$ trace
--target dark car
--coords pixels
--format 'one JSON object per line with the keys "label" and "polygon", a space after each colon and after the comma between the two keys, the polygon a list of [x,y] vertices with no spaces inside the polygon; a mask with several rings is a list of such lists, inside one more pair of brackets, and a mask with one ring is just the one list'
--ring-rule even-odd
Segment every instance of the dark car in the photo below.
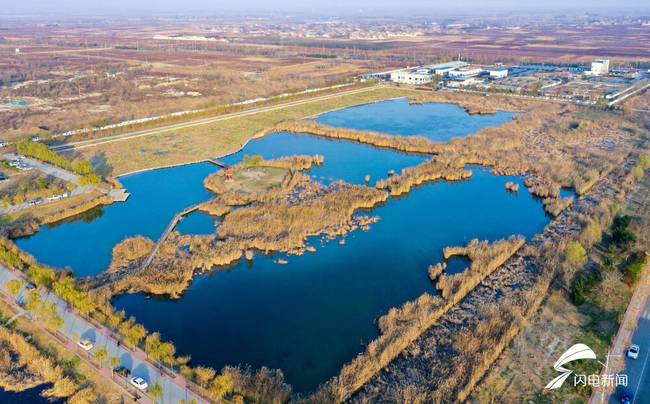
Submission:
{"label": "dark car", "polygon": [[114,373],[119,375],[125,378],[127,378],[130,376],[131,372],[129,369],[123,366],[119,366],[113,369]]}
{"label": "dark car", "polygon": [[621,398],[621,403],[624,404],[630,404],[633,402],[634,396],[633,390],[627,389],[622,393]]}

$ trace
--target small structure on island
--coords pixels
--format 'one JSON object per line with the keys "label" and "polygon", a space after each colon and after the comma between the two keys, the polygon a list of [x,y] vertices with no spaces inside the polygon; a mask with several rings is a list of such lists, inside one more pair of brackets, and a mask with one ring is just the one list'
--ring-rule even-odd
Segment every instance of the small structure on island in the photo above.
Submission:
{"label": "small structure on island", "polygon": [[232,167],[228,167],[223,170],[224,172],[225,180],[226,182],[230,182],[234,181],[234,170]]}

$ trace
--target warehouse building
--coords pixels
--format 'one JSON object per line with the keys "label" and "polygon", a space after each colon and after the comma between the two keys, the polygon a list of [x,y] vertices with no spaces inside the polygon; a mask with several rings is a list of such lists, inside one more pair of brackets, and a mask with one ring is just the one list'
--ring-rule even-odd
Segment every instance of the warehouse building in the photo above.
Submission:
{"label": "warehouse building", "polygon": [[495,68],[497,69],[493,69],[489,70],[489,77],[494,79],[498,79],[505,78],[508,76],[508,69],[506,68]]}
{"label": "warehouse building", "polygon": [[391,73],[390,78],[392,82],[404,84],[419,85],[431,83],[433,80],[433,75],[429,69],[419,69],[415,71],[406,71],[404,70]]}
{"label": "warehouse building", "polygon": [[608,75],[609,71],[609,60],[607,59],[598,59],[594,61],[593,61],[591,65],[591,70],[590,74],[592,75],[599,76],[603,76]]}
{"label": "warehouse building", "polygon": [[451,77],[473,77],[477,76],[481,74],[483,70],[481,68],[475,67],[464,67],[462,68],[456,69],[449,72],[448,75]]}

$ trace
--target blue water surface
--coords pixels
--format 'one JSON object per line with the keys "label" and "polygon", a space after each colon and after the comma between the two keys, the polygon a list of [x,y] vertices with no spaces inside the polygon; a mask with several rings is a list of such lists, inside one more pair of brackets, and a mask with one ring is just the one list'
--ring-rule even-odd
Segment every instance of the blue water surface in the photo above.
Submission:
{"label": "blue water surface", "polygon": [[[494,240],[519,233],[529,238],[541,231],[549,221],[540,203],[525,190],[521,178],[492,176],[487,170],[474,167],[472,179],[455,183],[437,182],[424,185],[369,212],[381,218],[368,232],[356,231],[348,236],[344,245],[314,237],[308,241],[318,251],[300,256],[256,254],[252,263],[245,260],[196,278],[187,292],[178,300],[150,297],[141,294],[120,296],[114,300],[115,306],[138,318],[148,330],[161,332],[163,338],[174,341],[179,353],[191,355],[193,365],[208,365],[218,369],[226,365],[280,368],[298,393],[310,391],[337,373],[342,365],[355,357],[378,334],[376,319],[390,309],[427,292],[436,293],[427,275],[428,265],[442,261],[442,250],[445,246],[465,244],[473,238]],[[59,267],[71,266],[77,275],[98,274],[109,265],[112,247],[126,237],[140,234],[157,239],[175,213],[210,196],[202,185],[204,178],[216,169],[207,163],[152,171],[124,177],[122,181],[132,195],[126,203],[112,205],[48,228],[28,238],[18,240],[19,246],[32,253],[42,262]],[[309,171],[314,178],[325,183],[340,179],[362,185],[369,174],[372,183],[394,171],[417,164],[429,157],[406,154],[347,141],[331,140],[312,136],[277,133],[252,141],[240,152],[222,159],[227,164],[236,164],[246,155],[261,155],[269,159],[295,154],[324,155],[324,165]],[[409,127],[413,134],[434,133],[433,128],[458,128],[439,132],[460,135],[494,124],[491,116],[471,117],[458,108],[444,104],[427,104],[435,113],[422,106],[408,106],[404,99],[354,108],[333,113],[360,117],[358,128],[406,133]],[[396,124],[386,121],[379,128],[381,121],[374,118],[379,104],[423,112],[412,114],[415,121]],[[202,213],[193,213],[177,229],[186,234],[205,234],[214,229],[213,219]],[[506,181],[520,182],[522,192],[512,194],[505,191]],[[288,265],[277,264],[279,258],[287,259]]]}
{"label": "blue water surface", "polygon": [[420,135],[435,141],[447,142],[453,138],[468,136],[485,127],[499,126],[511,121],[514,115],[510,112],[499,111],[493,115],[470,115],[462,108],[454,104],[440,103],[430,103],[410,105],[408,99],[403,98],[374,103],[338,110],[320,115],[315,121],[322,124],[335,127],[382,132],[394,135],[407,136]]}
{"label": "blue water surface", "polygon": [[32,236],[15,240],[18,246],[34,255],[41,262],[57,268],[71,267],[75,275],[82,277],[101,273],[110,265],[113,247],[126,238],[141,235],[157,240],[174,216],[185,208],[200,202],[210,199],[211,195],[203,186],[204,178],[219,168],[209,163],[202,163],[185,166],[149,171],[119,178],[123,185],[132,194],[126,202],[98,208],[56,224],[42,227],[40,231]]}
{"label": "blue water surface", "polygon": [[[391,200],[371,213],[382,218],[368,232],[358,231],[347,237],[345,246],[335,242],[323,243],[316,237],[309,241],[318,251],[300,256],[277,255],[268,257],[258,253],[251,264],[245,261],[198,278],[180,300],[149,298],[143,294],[121,296],[114,301],[115,306],[134,316],[149,329],[158,331],[174,342],[180,354],[191,354],[194,363],[220,368],[226,365],[248,364],[255,368],[263,366],[282,369],[288,381],[300,392],[310,391],[337,373],[341,366],[361,352],[364,346],[378,335],[376,319],[390,309],[425,292],[436,293],[427,275],[428,265],[441,261],[444,246],[463,245],[473,238],[493,240],[519,233],[529,238],[542,230],[549,220],[539,203],[526,191],[515,195],[505,192],[505,181],[523,182],[518,177],[497,177],[482,169],[475,169],[472,180],[455,183],[438,182],[420,187],[406,197]],[[280,257],[289,261],[285,266],[274,263]]]}

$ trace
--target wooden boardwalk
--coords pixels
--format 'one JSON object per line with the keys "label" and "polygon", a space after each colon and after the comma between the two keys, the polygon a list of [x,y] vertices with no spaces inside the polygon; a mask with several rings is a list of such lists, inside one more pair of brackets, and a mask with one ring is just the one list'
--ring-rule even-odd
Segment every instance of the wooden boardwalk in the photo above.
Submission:
{"label": "wooden boardwalk", "polygon": [[144,271],[151,263],[153,259],[168,236],[170,232],[174,230],[174,229],[182,219],[182,218],[191,213],[197,210],[201,204],[197,204],[185,209],[174,217],[160,237],[151,253],[144,262],[136,273],[140,273]]}
{"label": "wooden boardwalk", "polygon": [[215,165],[222,168],[229,168],[229,166],[216,158],[208,158],[206,161]]}
{"label": "wooden boardwalk", "polygon": [[103,273],[93,277],[86,279],[90,285],[88,289],[94,292],[97,292],[108,286],[118,280],[126,276],[135,276],[140,274],[146,270],[153,260],[161,246],[169,235],[183,218],[187,215],[197,210],[202,203],[200,203],[187,208],[175,215],[159,238],[150,254],[141,265],[127,272],[113,273]]}

